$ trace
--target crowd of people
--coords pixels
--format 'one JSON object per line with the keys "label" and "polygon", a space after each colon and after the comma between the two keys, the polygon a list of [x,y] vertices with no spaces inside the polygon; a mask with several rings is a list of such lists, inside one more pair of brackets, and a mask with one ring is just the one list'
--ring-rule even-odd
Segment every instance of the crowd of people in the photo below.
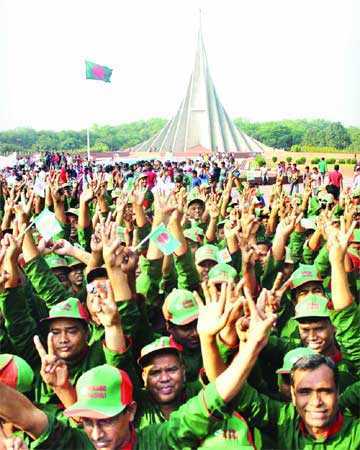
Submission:
{"label": "crowd of people", "polygon": [[1,243],[0,256],[0,449],[84,450],[88,449],[125,450],[206,449],[320,449],[360,450],[360,275],[360,180],[349,187],[344,186],[340,177],[322,166],[301,175],[302,192],[296,166],[289,173],[279,168],[270,193],[262,193],[261,182],[244,179],[238,160],[227,155],[176,161],[96,164],[78,156],[46,155],[40,159],[22,158],[15,167],[3,170],[0,176]]}

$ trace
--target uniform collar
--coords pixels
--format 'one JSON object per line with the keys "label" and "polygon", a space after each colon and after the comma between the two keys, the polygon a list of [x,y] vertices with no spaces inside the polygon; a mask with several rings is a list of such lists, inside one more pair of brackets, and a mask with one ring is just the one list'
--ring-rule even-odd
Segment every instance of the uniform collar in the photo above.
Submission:
{"label": "uniform collar", "polygon": [[339,349],[336,349],[336,352],[331,357],[332,361],[336,364],[342,360],[342,355]]}
{"label": "uniform collar", "polygon": [[[339,432],[343,426],[344,418],[343,414],[339,411],[337,414],[336,418],[329,427],[327,427],[324,431],[322,435],[321,440],[324,441],[328,439]],[[300,419],[300,423],[299,425],[301,433],[305,436],[309,435],[309,434],[304,423],[302,419]]]}
{"label": "uniform collar", "polygon": [[120,450],[132,450],[135,448],[137,440],[135,429],[133,426],[131,426],[130,431],[130,440],[122,446]]}

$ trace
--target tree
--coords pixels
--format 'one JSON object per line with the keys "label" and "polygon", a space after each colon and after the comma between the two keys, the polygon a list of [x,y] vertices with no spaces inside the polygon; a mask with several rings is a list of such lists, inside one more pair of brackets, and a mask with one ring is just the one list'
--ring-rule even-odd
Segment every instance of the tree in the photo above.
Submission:
{"label": "tree", "polygon": [[360,128],[356,127],[349,127],[348,130],[349,136],[350,134],[351,143],[349,147],[350,152],[351,151],[358,152],[360,151]]}
{"label": "tree", "polygon": [[326,129],[325,134],[326,145],[335,147],[339,149],[343,149],[350,145],[351,141],[350,136],[348,132],[340,122],[330,123]]}

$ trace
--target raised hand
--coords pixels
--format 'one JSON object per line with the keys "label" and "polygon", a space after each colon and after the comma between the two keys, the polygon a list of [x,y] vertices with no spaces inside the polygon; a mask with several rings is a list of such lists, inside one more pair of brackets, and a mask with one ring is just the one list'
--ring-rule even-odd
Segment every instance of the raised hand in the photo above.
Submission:
{"label": "raised hand", "polygon": [[208,337],[214,337],[225,325],[229,317],[232,308],[231,304],[225,309],[226,299],[226,283],[222,283],[220,293],[218,293],[215,286],[211,283],[202,283],[202,287],[205,298],[205,305],[203,302],[197,292],[195,290],[194,295],[199,307],[199,312],[197,328],[199,336]]}
{"label": "raised hand", "polygon": [[131,249],[130,247],[126,247],[122,246],[123,250],[121,254],[122,258],[120,267],[122,271],[126,274],[132,273],[136,270],[139,258],[138,254]]}
{"label": "raised hand", "polygon": [[355,220],[351,225],[348,231],[346,231],[345,218],[341,216],[340,221],[340,229],[333,229],[331,233],[328,233],[328,239],[327,244],[329,252],[329,257],[330,263],[343,262],[347,251],[349,240],[356,226]]}
{"label": "raised hand", "polygon": [[218,218],[220,214],[220,210],[219,203],[216,197],[216,195],[212,194],[209,198],[206,205],[211,219],[216,219]]}
{"label": "raised hand", "polygon": [[97,224],[95,228],[95,230],[91,237],[90,244],[91,251],[95,253],[99,253],[103,250],[103,245],[101,236],[102,224]]}
{"label": "raised hand", "polygon": [[117,306],[115,301],[113,291],[110,283],[108,280],[103,282],[102,281],[97,283],[96,288],[97,295],[94,299],[93,307],[100,322],[104,327],[109,327],[120,324],[120,317]]}
{"label": "raised hand", "polygon": [[276,313],[280,309],[281,303],[281,299],[284,294],[291,284],[291,280],[288,280],[281,284],[283,275],[280,271],[277,276],[274,282],[272,289],[270,290],[263,288],[259,296],[256,304],[259,311],[265,315],[271,313]]}
{"label": "raised hand", "polygon": [[52,186],[51,187],[51,193],[54,203],[64,203],[65,199],[65,193],[63,188],[59,183],[60,174],[59,173],[56,177],[54,182]]}
{"label": "raised hand", "polygon": [[276,232],[279,233],[285,237],[287,237],[294,231],[296,224],[298,224],[303,216],[303,213],[298,214],[296,210],[297,209],[293,209],[293,212],[289,215],[283,218],[280,222],[277,228]]}
{"label": "raised hand", "polygon": [[[232,282],[227,283],[226,292],[226,304],[225,308],[230,309],[230,313],[227,321],[224,327],[219,334],[221,341],[225,343],[229,348],[234,348],[238,343],[238,337],[235,326],[237,322],[242,315],[243,311],[244,295],[242,291],[244,284],[244,278],[235,286]],[[249,295],[249,292],[246,292],[246,295]]]}
{"label": "raised hand", "polygon": [[248,295],[243,306],[249,309],[249,321],[245,316],[245,321],[241,317],[236,324],[236,328],[241,344],[240,348],[247,346],[260,350],[266,346],[268,340],[268,336],[276,320],[276,315],[272,314],[267,314],[266,316],[262,316],[259,312],[253,299]]}
{"label": "raised hand", "polygon": [[47,341],[48,347],[48,351],[47,353],[38,336],[34,336],[34,344],[39,355],[41,360],[41,368],[40,373],[42,378],[46,384],[54,389],[59,388],[65,388],[69,386],[69,375],[68,368],[64,360],[55,355],[53,340],[53,333],[49,333]]}
{"label": "raised hand", "polygon": [[87,187],[89,188],[84,189],[80,196],[80,202],[87,203],[89,203],[94,197],[94,191],[92,187]]}
{"label": "raised hand", "polygon": [[133,201],[136,205],[141,206],[143,205],[145,199],[145,195],[147,191],[147,188],[138,184],[139,185],[135,186],[133,190],[132,189],[131,197]]}
{"label": "raised hand", "polygon": [[101,241],[101,244],[103,253],[103,257],[105,264],[111,268],[120,267],[123,261],[124,246],[122,245],[119,237],[117,234],[117,226],[114,222],[106,221],[99,230],[98,237]]}
{"label": "raised hand", "polygon": [[22,191],[21,194],[21,203],[24,214],[29,218],[31,214],[31,210],[32,208],[33,202],[35,195],[33,192],[31,193],[28,199],[26,199],[26,196],[24,191]]}
{"label": "raised hand", "polygon": [[154,195],[154,214],[158,219],[161,219],[166,222],[169,218],[172,212],[177,208],[177,204],[175,196],[172,194],[166,194],[163,192],[157,191]]}

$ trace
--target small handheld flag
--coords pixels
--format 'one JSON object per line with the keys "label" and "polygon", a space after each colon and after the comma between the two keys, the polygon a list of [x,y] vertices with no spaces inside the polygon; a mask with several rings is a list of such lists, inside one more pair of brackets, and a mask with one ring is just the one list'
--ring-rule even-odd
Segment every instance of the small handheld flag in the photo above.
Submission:
{"label": "small handheld flag", "polygon": [[148,240],[154,243],[160,250],[160,251],[166,255],[170,255],[176,250],[178,249],[181,244],[178,240],[174,238],[163,223],[155,229],[142,241],[136,246],[134,250],[136,251]]}
{"label": "small handheld flag", "polygon": [[47,241],[54,237],[54,236],[62,231],[62,227],[56,218],[54,213],[45,208],[33,221],[35,224],[37,229],[43,238]]}
{"label": "small handheld flag", "polygon": [[108,67],[99,65],[95,63],[89,61],[85,61],[86,67],[86,79],[100,80],[101,81],[108,82],[112,81],[110,79],[112,74],[112,70]]}
{"label": "small handheld flag", "polygon": [[164,224],[160,224],[156,229],[152,231],[149,238],[165,255],[169,255],[173,253],[180,245],[179,241],[173,237]]}

